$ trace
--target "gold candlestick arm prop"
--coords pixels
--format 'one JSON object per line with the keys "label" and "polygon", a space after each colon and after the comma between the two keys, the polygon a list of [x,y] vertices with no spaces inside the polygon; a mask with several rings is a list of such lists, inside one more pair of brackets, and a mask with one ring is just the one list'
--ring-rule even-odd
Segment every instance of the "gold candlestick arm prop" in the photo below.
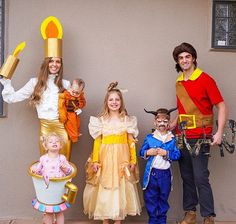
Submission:
{"label": "gold candlestick arm prop", "polygon": [[26,43],[25,42],[21,42],[15,49],[12,55],[9,55],[2,66],[0,70],[0,75],[8,79],[11,79],[17,66],[19,62],[18,56],[21,51],[23,50],[26,45]]}

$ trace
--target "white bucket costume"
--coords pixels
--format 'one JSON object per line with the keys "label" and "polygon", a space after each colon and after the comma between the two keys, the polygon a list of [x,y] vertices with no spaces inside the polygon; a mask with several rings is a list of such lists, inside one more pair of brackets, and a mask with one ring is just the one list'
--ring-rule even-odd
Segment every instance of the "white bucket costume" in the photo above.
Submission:
{"label": "white bucket costume", "polygon": [[38,164],[37,163],[37,162],[30,166],[28,172],[32,177],[33,182],[36,194],[36,198],[32,200],[32,204],[35,209],[41,212],[52,213],[56,213],[64,211],[71,206],[69,205],[74,203],[77,192],[77,187],[70,182],[72,178],[76,175],[77,171],[77,170],[74,164],[70,163],[72,167],[72,172],[68,176],[57,178],[50,178],[50,182],[49,185],[46,184],[44,179],[43,176],[36,174],[32,172],[32,167]]}

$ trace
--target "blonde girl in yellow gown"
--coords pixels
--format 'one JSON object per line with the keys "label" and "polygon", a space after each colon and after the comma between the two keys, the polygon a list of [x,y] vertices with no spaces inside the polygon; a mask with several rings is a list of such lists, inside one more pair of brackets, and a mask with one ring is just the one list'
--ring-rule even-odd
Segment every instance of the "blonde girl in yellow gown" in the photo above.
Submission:
{"label": "blonde girl in yellow gown", "polygon": [[137,121],[136,117],[127,115],[121,91],[117,87],[117,82],[109,85],[105,98],[103,110],[99,117],[90,117],[89,130],[90,134],[94,139],[94,145],[92,154],[88,160],[86,167],[86,184],[83,196],[84,211],[90,218],[94,218],[96,220],[103,220],[103,224],[109,223],[109,219],[114,220],[114,223],[119,224],[128,215],[134,216],[141,213],[141,206],[137,188],[137,184],[139,180],[139,176],[137,162],[135,144],[135,138],[138,136]]}

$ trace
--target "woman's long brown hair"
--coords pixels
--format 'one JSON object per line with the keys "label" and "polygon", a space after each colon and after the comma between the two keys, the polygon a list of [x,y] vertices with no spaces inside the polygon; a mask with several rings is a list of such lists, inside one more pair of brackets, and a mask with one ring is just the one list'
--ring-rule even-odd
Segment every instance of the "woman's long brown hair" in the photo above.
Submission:
{"label": "woman's long brown hair", "polygon": [[[45,58],[41,66],[40,71],[38,75],[38,80],[33,92],[30,98],[30,105],[36,106],[36,105],[40,104],[41,97],[44,91],[46,90],[47,86],[47,82],[49,74],[49,63],[52,58],[51,57],[49,58]],[[61,67],[57,76],[56,77],[54,82],[57,87],[58,85],[59,91],[60,92],[62,92],[64,88],[63,87],[62,81],[63,75],[63,63],[61,58]]]}

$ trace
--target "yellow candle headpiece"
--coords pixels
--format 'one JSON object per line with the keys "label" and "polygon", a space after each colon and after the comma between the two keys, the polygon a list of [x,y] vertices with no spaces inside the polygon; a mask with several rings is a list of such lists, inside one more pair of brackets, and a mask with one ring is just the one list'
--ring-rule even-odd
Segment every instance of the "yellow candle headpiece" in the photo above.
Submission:
{"label": "yellow candle headpiece", "polygon": [[7,59],[5,61],[0,70],[0,75],[1,75],[8,79],[11,79],[19,61],[19,59],[17,58],[19,54],[24,48],[26,45],[26,43],[25,42],[21,42],[15,49],[12,55],[9,55]]}
{"label": "yellow candle headpiece", "polygon": [[45,58],[48,57],[58,57],[62,58],[62,38],[63,34],[62,27],[60,22],[57,18],[53,16],[50,16],[45,19],[44,20],[41,25],[41,33],[45,43],[45,49],[44,47],[45,54]]}

